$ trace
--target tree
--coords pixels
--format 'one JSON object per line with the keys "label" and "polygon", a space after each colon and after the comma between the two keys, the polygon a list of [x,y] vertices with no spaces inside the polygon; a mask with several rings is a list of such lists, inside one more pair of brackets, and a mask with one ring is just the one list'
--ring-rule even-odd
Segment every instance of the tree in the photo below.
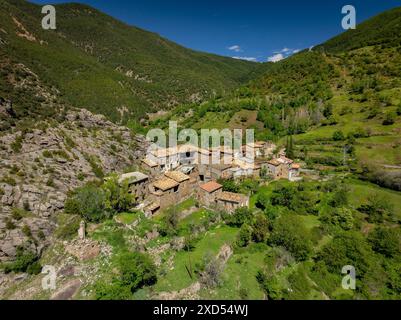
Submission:
{"label": "tree", "polygon": [[247,223],[243,224],[237,237],[237,245],[240,247],[247,247],[250,243],[252,239],[252,229]]}
{"label": "tree", "polygon": [[333,140],[336,141],[344,141],[345,139],[345,137],[342,131],[337,131],[335,132],[334,132],[333,136]]}
{"label": "tree", "polygon": [[252,237],[253,241],[257,243],[262,243],[266,242],[268,236],[269,228],[269,222],[267,218],[262,214],[258,214],[253,224]]}
{"label": "tree", "polygon": [[350,230],[353,228],[354,224],[354,219],[353,214],[351,210],[343,207],[344,208],[333,208],[329,209],[327,213],[323,215],[322,216],[321,220],[331,225],[335,226],[340,227],[345,230]]}
{"label": "tree", "polygon": [[65,206],[65,212],[69,214],[78,214],[82,216],[85,220],[92,222],[98,222],[102,220],[111,216],[112,214],[110,211],[106,210],[105,202],[106,198],[103,190],[91,184],[85,186],[77,189],[70,194],[66,201]]}
{"label": "tree", "polygon": [[113,210],[119,213],[128,211],[132,206],[134,202],[134,196],[129,192],[129,188],[128,181],[124,181],[121,183],[119,183],[117,175],[114,175],[107,180],[103,185],[102,188],[105,194],[105,205],[106,209],[113,211]]}
{"label": "tree", "polygon": [[281,246],[285,248],[299,261],[303,261],[308,258],[312,251],[312,244],[310,239],[310,235],[309,231],[305,228],[303,222],[300,217],[290,214],[285,214],[277,219],[273,225],[273,231],[269,240],[270,244],[277,246]]}
{"label": "tree", "polygon": [[358,271],[358,276],[360,277],[367,272],[370,267],[373,257],[373,252],[365,239],[360,233],[351,231],[343,232],[336,235],[332,241],[323,247],[316,259],[316,262],[323,261],[327,267],[327,270],[332,273],[340,274],[343,267],[349,265],[354,266]]}
{"label": "tree", "polygon": [[245,207],[241,207],[243,208],[238,208],[232,215],[228,217],[228,222],[227,220],[228,225],[235,227],[240,227],[244,224],[251,221],[252,220],[253,212],[249,209]]}
{"label": "tree", "polygon": [[145,286],[150,286],[156,283],[157,280],[156,269],[151,259],[147,255],[137,252],[132,253],[124,253],[119,256],[117,263],[120,274],[119,279],[122,285],[130,288],[131,292],[133,293],[137,290]]}
{"label": "tree", "polygon": [[323,113],[324,117],[328,119],[329,118],[333,115],[333,105],[331,103],[327,103],[324,108]]}
{"label": "tree", "polygon": [[287,156],[292,159],[293,158],[295,157],[294,150],[294,146],[293,139],[292,135],[288,135],[290,136],[287,136],[287,140],[286,151]]}
{"label": "tree", "polygon": [[349,192],[348,188],[344,185],[343,185],[336,191],[334,193],[330,201],[330,205],[337,208],[342,207],[344,207],[348,205],[349,200],[348,198]]}
{"label": "tree", "polygon": [[265,292],[269,300],[281,300],[283,297],[283,291],[281,287],[280,283],[276,277],[272,275],[268,275],[265,273],[261,271],[259,271],[256,277],[256,278],[258,282]]}
{"label": "tree", "polygon": [[387,199],[382,197],[378,194],[374,194],[368,198],[368,203],[363,205],[357,210],[368,215],[368,221],[371,223],[381,223],[387,218],[391,217],[393,214],[393,207]]}
{"label": "tree", "polygon": [[371,242],[373,250],[377,252],[382,254],[387,257],[390,258],[394,257],[400,253],[400,238],[398,230],[381,227],[377,227],[369,236],[369,241]]}

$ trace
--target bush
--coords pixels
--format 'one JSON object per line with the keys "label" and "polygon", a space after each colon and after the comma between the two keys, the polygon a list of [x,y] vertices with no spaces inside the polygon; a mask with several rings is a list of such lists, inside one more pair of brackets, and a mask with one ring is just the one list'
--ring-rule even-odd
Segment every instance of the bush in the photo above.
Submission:
{"label": "bush", "polygon": [[105,182],[102,187],[104,191],[105,195],[105,206],[107,210],[114,211],[118,213],[125,212],[129,210],[132,206],[134,202],[134,197],[129,191],[129,186],[127,181],[122,182],[124,183],[119,184],[117,176],[113,176]]}
{"label": "bush", "polygon": [[362,206],[357,210],[359,211],[367,215],[368,215],[368,221],[371,223],[382,223],[386,219],[391,219],[394,213],[394,209],[390,202],[386,199],[377,194],[374,194],[368,198],[368,203]]}
{"label": "bush", "polygon": [[97,284],[95,289],[96,291],[96,300],[127,300],[132,299],[132,294],[142,287],[154,285],[157,281],[156,268],[151,260],[147,255],[137,252],[132,253],[130,252],[125,252],[118,256],[116,262],[116,268],[119,274],[109,283],[103,282]]}
{"label": "bush", "polygon": [[64,211],[68,214],[77,214],[82,216],[86,220],[92,222],[98,222],[104,219],[112,216],[112,213],[106,210],[105,202],[106,198],[105,194],[103,190],[93,185],[89,184],[81,188],[76,189],[72,194],[70,194],[66,201]]}
{"label": "bush", "polygon": [[289,214],[287,214],[280,216],[273,225],[273,231],[269,240],[270,244],[277,246],[281,246],[285,248],[299,261],[303,261],[308,258],[312,251],[312,245],[309,232],[304,226],[302,220],[297,216]]}
{"label": "bush", "polygon": [[377,227],[369,236],[369,241],[371,242],[373,250],[389,258],[392,258],[400,254],[400,239],[399,232],[394,229],[390,229],[382,227]]}
{"label": "bush", "polygon": [[383,122],[383,125],[393,125],[395,122],[396,118],[396,114],[392,112],[388,112],[390,113],[387,113]]}
{"label": "bush", "polygon": [[269,228],[269,222],[267,218],[263,215],[259,214],[256,218],[253,224],[252,233],[252,238],[254,242],[258,243],[262,243],[266,242],[268,236]]}
{"label": "bush", "polygon": [[252,239],[252,228],[247,224],[243,224],[237,237],[237,245],[240,247],[247,247],[250,243]]}
{"label": "bush", "polygon": [[41,267],[38,261],[39,257],[35,253],[28,251],[21,247],[17,248],[16,260],[13,262],[5,264],[4,268],[4,272],[7,273],[15,272],[16,273],[22,273],[26,272],[30,274],[39,274],[41,271]]}
{"label": "bush", "polygon": [[335,133],[334,131],[333,137],[332,137],[334,141],[343,141],[345,140],[345,136],[343,132],[341,131],[336,131]]}
{"label": "bush", "polygon": [[244,207],[242,208],[238,208],[232,215],[228,216],[227,220],[227,224],[230,226],[236,227],[240,227],[244,224],[251,221],[252,220],[253,212],[249,209]]}
{"label": "bush", "polygon": [[21,220],[28,215],[28,212],[26,210],[18,208],[13,208],[11,212],[11,215],[14,220],[19,221]]}
{"label": "bush", "polygon": [[348,231],[336,235],[332,241],[325,246],[317,256],[317,262],[323,261],[327,267],[327,270],[332,273],[341,274],[342,269],[344,266],[351,265],[355,267],[358,271],[357,275],[361,276],[366,273],[370,267],[373,252],[368,244],[361,234],[357,232]]}

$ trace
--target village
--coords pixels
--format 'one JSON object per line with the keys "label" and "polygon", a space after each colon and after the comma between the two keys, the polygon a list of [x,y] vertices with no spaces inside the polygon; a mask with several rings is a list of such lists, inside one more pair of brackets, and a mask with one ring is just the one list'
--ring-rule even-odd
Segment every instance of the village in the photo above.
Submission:
{"label": "village", "polygon": [[186,144],[173,148],[158,148],[149,152],[147,156],[141,162],[142,172],[133,172],[124,174],[119,177],[119,183],[128,183],[130,193],[134,194],[137,205],[136,209],[144,212],[147,217],[151,217],[162,211],[191,197],[195,197],[203,207],[220,209],[230,213],[241,207],[249,207],[250,195],[222,191],[224,186],[217,181],[224,180],[237,180],[247,178],[268,178],[272,180],[286,179],[292,181],[300,180],[300,172],[301,166],[292,160],[287,158],[284,149],[277,151],[277,147],[274,143],[260,141],[243,146],[240,151],[225,147],[213,148],[209,150]]}

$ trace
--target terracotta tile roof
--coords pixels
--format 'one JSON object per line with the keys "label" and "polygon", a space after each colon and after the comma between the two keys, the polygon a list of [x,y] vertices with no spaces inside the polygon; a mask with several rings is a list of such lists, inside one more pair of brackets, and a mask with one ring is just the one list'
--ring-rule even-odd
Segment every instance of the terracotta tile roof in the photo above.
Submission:
{"label": "terracotta tile roof", "polygon": [[223,192],[218,196],[218,200],[224,201],[228,202],[239,203],[243,202],[246,196],[241,194],[228,192]]}
{"label": "terracotta tile roof", "polygon": [[212,193],[222,188],[223,186],[214,181],[212,181],[200,186],[200,188],[209,193]]}
{"label": "terracotta tile roof", "polygon": [[189,176],[179,171],[170,171],[165,173],[165,176],[179,183],[189,180],[190,178]]}
{"label": "terracotta tile roof", "polygon": [[292,165],[292,169],[300,169],[301,165],[300,167],[300,164],[295,163],[293,164]]}
{"label": "terracotta tile roof", "polygon": [[171,179],[167,178],[163,179],[161,179],[153,183],[154,187],[163,191],[166,191],[178,186],[180,184],[175,181]]}

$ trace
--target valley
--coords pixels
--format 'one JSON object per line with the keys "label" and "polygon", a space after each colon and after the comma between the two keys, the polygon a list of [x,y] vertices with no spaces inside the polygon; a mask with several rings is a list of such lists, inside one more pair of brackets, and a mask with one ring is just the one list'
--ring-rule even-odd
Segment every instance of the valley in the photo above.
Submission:
{"label": "valley", "polygon": [[[389,10],[318,46],[301,51],[277,63],[253,63],[189,50],[152,33],[126,25],[86,5],[68,4],[58,6],[61,26],[57,33],[47,33],[39,28],[36,5],[20,0],[0,0],[0,67],[0,299],[19,300],[390,300],[401,299],[401,27],[401,7]],[[165,147],[149,153],[146,135],[152,128],[168,132],[170,121],[177,121],[179,130],[189,128],[200,134],[202,129],[255,129],[255,143],[236,150],[218,145],[205,149],[184,144],[177,149]],[[348,264],[356,269],[356,291],[342,288],[342,268]],[[53,266],[57,272],[56,289],[45,289],[42,284],[44,266]],[[209,160],[214,152],[218,153],[219,163],[197,163],[196,158],[204,154]],[[226,157],[235,159],[228,164],[222,162]]]}

